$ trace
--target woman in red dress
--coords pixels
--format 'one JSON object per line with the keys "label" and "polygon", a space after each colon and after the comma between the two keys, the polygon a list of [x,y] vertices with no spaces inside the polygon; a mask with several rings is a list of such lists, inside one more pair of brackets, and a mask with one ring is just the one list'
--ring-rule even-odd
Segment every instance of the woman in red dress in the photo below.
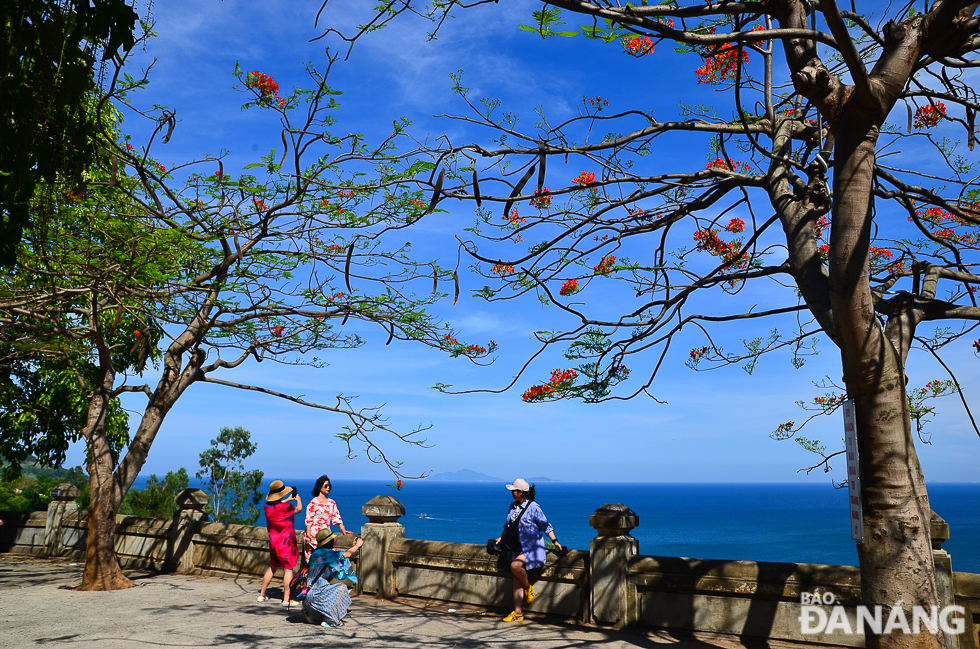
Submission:
{"label": "woman in red dress", "polygon": [[265,512],[270,543],[270,565],[264,575],[258,601],[262,602],[267,600],[266,591],[278,567],[285,570],[282,605],[288,606],[291,600],[290,583],[293,577],[293,571],[297,566],[299,556],[294,526],[294,514],[303,510],[302,502],[293,488],[285,486],[282,481],[276,480],[271,483],[266,501]]}

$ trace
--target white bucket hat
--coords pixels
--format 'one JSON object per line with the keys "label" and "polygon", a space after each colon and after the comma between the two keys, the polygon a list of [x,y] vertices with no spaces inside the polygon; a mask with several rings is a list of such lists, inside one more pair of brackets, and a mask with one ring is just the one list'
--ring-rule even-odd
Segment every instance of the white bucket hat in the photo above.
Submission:
{"label": "white bucket hat", "polygon": [[525,492],[529,490],[530,486],[528,482],[522,478],[516,478],[512,484],[507,484],[506,488],[511,491],[519,490]]}

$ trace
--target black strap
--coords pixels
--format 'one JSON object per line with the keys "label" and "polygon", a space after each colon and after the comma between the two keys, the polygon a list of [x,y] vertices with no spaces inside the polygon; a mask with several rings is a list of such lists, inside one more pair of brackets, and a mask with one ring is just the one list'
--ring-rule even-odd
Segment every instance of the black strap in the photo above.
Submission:
{"label": "black strap", "polygon": [[521,519],[531,504],[529,500],[524,506],[519,515],[513,522],[514,523],[509,522],[505,527],[504,531],[501,536],[501,542],[503,543],[506,536],[510,530],[512,526],[518,530],[518,543],[519,541],[519,523]]}

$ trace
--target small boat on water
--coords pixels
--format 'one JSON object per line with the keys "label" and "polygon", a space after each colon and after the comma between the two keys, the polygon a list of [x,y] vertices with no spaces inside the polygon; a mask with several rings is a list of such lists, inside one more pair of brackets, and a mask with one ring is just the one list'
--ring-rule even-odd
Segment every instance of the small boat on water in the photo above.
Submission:
{"label": "small boat on water", "polygon": [[418,515],[420,519],[427,519],[432,518],[426,513],[422,513]]}

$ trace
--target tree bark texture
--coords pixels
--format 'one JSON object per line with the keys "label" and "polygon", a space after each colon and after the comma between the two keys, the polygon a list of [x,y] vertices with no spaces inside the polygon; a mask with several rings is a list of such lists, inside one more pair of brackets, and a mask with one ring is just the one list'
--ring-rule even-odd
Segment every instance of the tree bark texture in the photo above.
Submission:
{"label": "tree bark texture", "polygon": [[133,585],[123,574],[114,550],[116,515],[123,498],[134,482],[146,460],[151,446],[167,414],[183,391],[198,378],[198,372],[205,359],[203,352],[195,350],[187,367],[180,371],[184,346],[174,343],[164,357],[164,373],[146,408],[127,451],[114,470],[110,448],[105,429],[105,419],[115,375],[110,362],[105,363],[99,386],[92,394],[89,407],[89,422],[84,432],[87,444],[91,494],[91,501],[88,512],[88,533],[83,590],[111,590],[127,588]]}
{"label": "tree bark texture", "polygon": [[122,572],[114,548],[116,515],[122,498],[113,475],[113,463],[105,428],[105,423],[115,373],[109,361],[101,368],[99,381],[90,398],[88,421],[84,433],[87,447],[91,497],[88,513],[88,529],[85,567],[82,590],[113,590],[131,587],[132,583]]}
{"label": "tree bark texture", "polygon": [[[881,606],[885,616],[892,606],[901,606],[911,621],[913,606],[936,607],[939,603],[930,536],[930,508],[924,480],[913,440],[902,355],[886,337],[875,312],[869,277],[869,252],[874,209],[872,189],[878,128],[877,119],[845,114],[838,129],[835,151],[834,204],[831,231],[830,288],[836,338],[841,354],[844,383],[855,404],[864,522],[864,541],[857,544],[862,583],[862,599],[865,607]],[[866,635],[867,649],[945,648],[943,633],[933,635],[923,629],[919,635],[908,635],[899,630],[883,635]]]}

